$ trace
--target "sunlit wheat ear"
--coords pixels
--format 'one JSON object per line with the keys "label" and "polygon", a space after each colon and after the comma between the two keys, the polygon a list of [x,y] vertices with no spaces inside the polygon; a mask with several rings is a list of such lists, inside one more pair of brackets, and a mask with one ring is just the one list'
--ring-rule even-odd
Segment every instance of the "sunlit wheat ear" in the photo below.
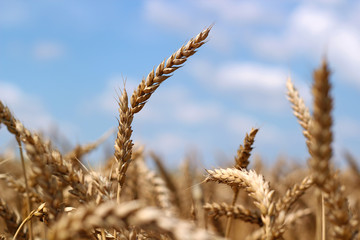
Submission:
{"label": "sunlit wheat ear", "polygon": [[328,216],[328,218],[332,224],[331,233],[335,239],[351,239],[355,231],[354,227],[351,224],[347,200],[344,194],[344,189],[335,174],[331,166],[330,161],[332,154],[332,146],[331,146],[333,138],[332,131],[332,116],[331,116],[333,101],[330,93],[331,85],[329,79],[330,73],[326,61],[324,60],[320,68],[314,71],[314,81],[312,90],[313,98],[313,115],[310,127],[311,142],[309,151],[311,155],[309,164],[313,174],[314,183],[321,189],[324,194],[325,204]]}
{"label": "sunlit wheat ear", "polygon": [[126,175],[126,172],[131,160],[132,150],[133,144],[131,139],[132,131],[132,126],[131,126],[133,119],[133,115],[129,107],[128,100],[128,96],[125,88],[124,88],[118,102],[119,108],[119,120],[117,136],[114,147],[116,152],[114,153],[115,159],[118,165],[117,170],[117,178],[118,182],[117,195],[117,201],[120,202],[120,197],[121,189],[124,183]]}
{"label": "sunlit wheat ear", "polygon": [[275,205],[272,199],[274,191],[270,189],[269,183],[264,180],[263,176],[258,174],[252,170],[248,171],[244,170],[239,170],[235,168],[226,168],[228,169],[223,169],[207,170],[208,174],[206,181],[213,181],[226,184],[230,186],[244,188],[250,197],[254,199],[254,205],[259,208],[261,214],[261,218],[264,225],[264,232],[263,239],[274,239],[274,234],[272,230],[274,222]]}
{"label": "sunlit wheat ear", "polygon": [[156,70],[152,70],[142,81],[134,92],[131,97],[131,112],[134,114],[139,112],[143,108],[147,101],[164,80],[172,76],[172,73],[179,68],[182,67],[189,57],[196,53],[196,50],[202,46],[207,38],[212,26],[210,26],[201,32],[195,37],[189,40],[187,44],[184,45],[167,59],[160,63],[156,68]]}
{"label": "sunlit wheat ear", "polygon": [[235,157],[235,167],[238,169],[246,169],[249,164],[249,160],[248,160],[251,154],[251,152],[253,148],[252,146],[255,140],[255,137],[259,129],[257,128],[252,128],[249,134],[246,134],[243,145],[240,145],[240,146]]}
{"label": "sunlit wheat ear", "polygon": [[[251,154],[251,152],[253,148],[252,146],[254,142],[255,138],[256,135],[259,129],[255,128],[256,129],[252,128],[249,134],[246,134],[243,145],[240,145],[238,151],[237,149],[237,154],[235,157],[235,168],[239,169],[239,170],[243,169],[247,169],[247,168],[249,164],[249,160],[248,160]],[[232,216],[228,216],[227,222],[226,225],[225,237],[229,238],[230,230],[231,232],[232,220]],[[232,202],[232,206],[235,206],[235,204],[237,200],[239,192],[239,187],[234,187],[232,188],[234,193]]]}
{"label": "sunlit wheat ear", "polygon": [[298,91],[295,87],[291,80],[291,78],[289,77],[286,84],[288,92],[287,91],[288,99],[292,105],[293,113],[296,117],[297,118],[299,123],[303,129],[303,135],[305,136],[308,149],[310,149],[310,142],[311,136],[309,130],[309,128],[311,120],[311,116],[308,107],[307,108],[304,101],[301,97]]}
{"label": "sunlit wheat ear", "polygon": [[331,86],[329,80],[330,71],[329,70],[326,62],[324,61],[321,67],[314,72],[314,81],[312,90],[313,98],[313,120],[310,126],[311,143],[310,148],[311,154],[312,156],[309,162],[314,174],[313,173],[314,182],[321,188],[326,188],[326,181],[330,178],[331,170],[329,162],[332,155],[332,146],[331,146],[333,138],[332,131],[332,118],[331,114],[333,102],[330,92]]}
{"label": "sunlit wheat ear", "polygon": [[310,188],[313,184],[313,180],[311,176],[306,176],[302,181],[300,184],[294,184],[291,188],[286,191],[285,196],[281,197],[276,203],[276,208],[278,212],[279,212],[283,211],[288,212],[293,204],[306,192],[306,190]]}
{"label": "sunlit wheat ear", "polygon": [[115,158],[118,164],[117,173],[118,177],[117,200],[119,204],[121,189],[124,183],[127,169],[131,161],[132,149],[133,144],[131,139],[132,131],[131,126],[134,115],[140,111],[154,92],[160,85],[164,81],[171,76],[174,71],[179,68],[185,63],[187,59],[195,53],[197,49],[203,45],[212,27],[209,27],[190,40],[187,44],[183,46],[176,52],[169,57],[166,61],[164,60],[161,64],[157,66],[156,71],[152,70],[145,79],[142,80],[142,81],[134,92],[131,97],[131,105],[129,108],[128,97],[125,88],[122,93],[119,102],[119,110],[120,116],[117,137],[115,143]]}
{"label": "sunlit wheat ear", "polygon": [[123,228],[129,228],[129,226],[136,226],[145,230],[151,230],[168,234],[169,236],[173,236],[174,239],[184,239],[184,235],[188,240],[202,240],[221,239],[203,229],[196,228],[196,226],[191,222],[172,217],[168,217],[163,211],[157,208],[144,206],[141,202],[134,201],[125,203],[117,204],[113,202],[107,202],[97,206],[91,205],[85,205],[76,210],[71,214],[63,216],[53,227],[49,235],[50,240],[55,240],[77,239],[91,236],[92,230],[96,228],[115,229],[121,232]]}
{"label": "sunlit wheat ear", "polygon": [[208,203],[204,205],[204,209],[208,212],[208,214],[215,218],[223,216],[230,216],[234,218],[235,219],[239,219],[243,221],[248,222],[255,224],[258,224],[259,226],[263,226],[263,223],[260,215],[259,212],[255,211],[251,211],[247,209],[241,205],[234,205],[236,206],[229,205],[225,203],[217,204],[219,203]]}

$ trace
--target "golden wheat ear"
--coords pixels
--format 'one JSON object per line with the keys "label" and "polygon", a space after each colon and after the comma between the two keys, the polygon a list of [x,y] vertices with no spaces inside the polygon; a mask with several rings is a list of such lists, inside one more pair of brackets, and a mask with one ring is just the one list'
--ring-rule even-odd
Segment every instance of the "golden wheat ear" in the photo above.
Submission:
{"label": "golden wheat ear", "polygon": [[309,128],[311,121],[311,117],[310,112],[303,99],[300,95],[298,91],[292,82],[290,76],[287,81],[286,86],[288,91],[287,92],[288,99],[292,106],[293,112],[293,113],[298,120],[299,123],[303,129],[303,135],[305,136],[308,149],[310,149],[310,145],[309,147],[311,136],[309,132]]}
{"label": "golden wheat ear", "polygon": [[206,38],[207,38],[212,26],[210,26],[201,32],[195,37],[190,40],[177,51],[157,66],[156,71],[152,70],[148,75],[139,85],[132,95],[130,101],[130,107],[128,101],[128,96],[125,87],[119,100],[119,113],[120,117],[119,121],[117,137],[115,143],[115,154],[114,152],[115,159],[118,165],[117,172],[118,179],[117,198],[118,204],[120,201],[120,195],[125,179],[127,169],[131,161],[132,150],[133,144],[131,139],[132,131],[131,125],[133,120],[134,114],[138,113],[144,106],[151,96],[160,85],[164,81],[171,76],[172,73],[183,65],[187,60],[191,56],[205,43]]}
{"label": "golden wheat ear", "polygon": [[332,224],[331,233],[335,239],[352,239],[356,230],[352,223],[347,200],[344,194],[344,189],[335,173],[334,169],[331,166],[330,161],[333,153],[332,146],[331,147],[333,141],[332,126],[333,121],[331,116],[333,104],[333,100],[331,94],[330,95],[331,86],[329,78],[330,76],[330,71],[325,59],[322,64],[313,74],[314,81],[312,89],[313,99],[313,115],[309,130],[311,138],[309,151],[311,155],[309,162],[309,165],[312,171],[314,182],[323,193],[328,218]]}
{"label": "golden wheat ear", "polygon": [[201,32],[195,37],[191,39],[184,45],[174,53],[165,61],[162,62],[157,66],[155,71],[153,70],[147,75],[146,79],[144,78],[132,95],[131,98],[131,112],[134,114],[139,112],[143,108],[147,101],[164,80],[172,76],[173,72],[183,66],[189,57],[196,53],[196,50],[202,46],[207,38],[212,27],[212,25]]}

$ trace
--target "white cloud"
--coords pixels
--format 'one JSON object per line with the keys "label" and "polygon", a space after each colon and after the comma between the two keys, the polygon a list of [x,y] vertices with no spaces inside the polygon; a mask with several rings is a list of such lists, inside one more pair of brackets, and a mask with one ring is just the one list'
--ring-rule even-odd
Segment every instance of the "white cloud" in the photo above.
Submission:
{"label": "white cloud", "polygon": [[[319,6],[310,2],[306,2],[296,7],[289,17],[287,25],[281,33],[271,35],[261,34],[255,38],[249,40],[254,51],[261,56],[268,59],[272,59],[272,61],[294,59],[304,56],[314,62],[319,62],[324,55],[328,56],[330,64],[334,66],[336,74],[342,81],[346,81],[355,86],[360,87],[360,73],[357,68],[360,64],[360,56],[356,53],[360,52],[360,34],[359,25],[357,21],[358,11],[354,12],[351,8],[355,6],[350,5],[340,11],[336,11],[336,8]],[[344,18],[344,12],[347,14]]]}
{"label": "white cloud", "polygon": [[35,129],[47,130],[54,126],[55,122],[51,115],[46,111],[42,103],[39,99],[35,97],[24,93],[21,89],[14,85],[0,80],[0,91],[1,101],[9,107],[12,112],[15,116],[17,118],[30,128]]}
{"label": "white cloud", "polygon": [[24,3],[12,1],[4,1],[1,3],[0,14],[0,27],[13,27],[24,23],[28,20],[29,16],[28,11],[24,4]]}
{"label": "white cloud", "polygon": [[[342,116],[337,119],[335,119],[335,127],[336,139],[340,141],[341,142],[350,140],[352,141],[356,139],[359,139],[360,133],[360,124],[357,120],[347,116]],[[359,143],[359,140],[356,141]]]}
{"label": "white cloud", "polygon": [[247,62],[235,61],[218,64],[213,64],[207,60],[197,60],[192,63],[192,66],[189,66],[190,72],[197,78],[210,85],[215,85],[217,89],[221,89],[225,91],[248,91],[248,90],[260,92],[276,91],[276,92],[284,90],[286,79],[289,74],[289,72],[279,67],[266,65],[253,62]]}
{"label": "white cloud", "polygon": [[226,125],[229,131],[230,132],[234,133],[239,136],[245,136],[245,133],[249,131],[250,131],[251,128],[254,128],[259,127],[259,121],[253,118],[253,117],[236,114],[229,115],[226,121],[227,123]]}
{"label": "white cloud", "polygon": [[[246,62],[236,61],[218,64],[213,64],[207,60],[198,60],[193,62],[189,68],[190,73],[203,84],[212,90],[216,90],[225,94],[229,94],[234,95],[234,100],[239,101],[244,107],[244,102],[248,107],[253,107],[259,110],[274,111],[278,112],[284,109],[287,105],[285,94],[286,94],[286,80],[289,73],[283,67],[273,66],[251,62]],[[296,81],[301,83],[296,85],[303,90],[304,87],[301,81]],[[235,100],[235,93],[238,93]],[[304,97],[308,98],[308,94]],[[299,80],[296,76],[295,79]]]}
{"label": "white cloud", "polygon": [[179,150],[184,151],[187,146],[188,142],[188,140],[181,137],[177,134],[175,134],[171,132],[162,132],[155,135],[154,138],[148,139],[146,139],[141,140],[145,142],[145,146],[148,148],[166,155],[169,156],[173,155],[175,153],[179,153]]}
{"label": "white cloud", "polygon": [[188,7],[184,7],[181,5],[175,4],[175,2],[159,0],[154,0],[152,1],[145,1],[144,14],[146,19],[169,30],[176,31],[182,31],[186,30],[189,31],[189,27],[196,25],[196,21],[189,14]]}
{"label": "white cloud", "polygon": [[33,48],[33,56],[38,60],[52,60],[57,59],[61,57],[65,54],[65,50],[63,46],[61,44],[53,42],[38,42]]}
{"label": "white cloud", "polygon": [[331,14],[331,12],[324,10],[308,6],[304,6],[296,9],[292,15],[290,21],[291,31],[295,31],[299,34],[309,34],[303,37],[322,37],[327,36],[332,29],[336,26],[336,20],[335,16]]}
{"label": "white cloud", "polygon": [[203,11],[205,10],[209,13],[213,13],[219,18],[226,21],[231,22],[236,22],[242,24],[252,22],[257,22],[262,20],[265,13],[263,9],[259,3],[252,1],[246,2],[242,1],[226,0],[219,1],[215,0],[202,0],[197,3],[198,8]]}
{"label": "white cloud", "polygon": [[353,29],[350,27],[345,27],[336,31],[330,42],[329,53],[330,63],[334,66],[336,73],[337,71],[342,79],[351,83],[360,88],[360,74],[359,70],[360,62],[360,31]]}
{"label": "white cloud", "polygon": [[218,86],[221,88],[237,90],[241,89],[248,90],[250,89],[258,91],[277,91],[284,88],[284,79],[286,79],[287,73],[282,69],[275,67],[270,67],[266,65],[251,63],[234,62],[232,63],[222,64],[217,71],[216,76],[218,80]]}

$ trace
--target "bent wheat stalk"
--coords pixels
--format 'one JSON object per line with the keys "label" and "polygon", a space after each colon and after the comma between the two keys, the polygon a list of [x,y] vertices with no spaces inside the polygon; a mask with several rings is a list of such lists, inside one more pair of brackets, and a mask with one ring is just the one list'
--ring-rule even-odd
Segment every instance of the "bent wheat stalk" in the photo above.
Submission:
{"label": "bent wheat stalk", "polygon": [[128,106],[128,98],[125,88],[123,91],[119,101],[119,109],[120,117],[117,138],[115,142],[115,151],[114,155],[118,166],[117,170],[118,178],[117,202],[119,202],[121,190],[125,180],[127,169],[131,161],[132,148],[133,144],[131,139],[132,131],[131,126],[134,114],[138,113],[144,106],[151,96],[164,80],[172,76],[171,74],[185,63],[189,57],[196,53],[196,50],[203,45],[211,29],[211,26],[201,32],[194,38],[190,39],[186,45],[184,45],[177,51],[173,54],[165,61],[165,60],[158,65],[155,71],[153,70],[147,75],[146,79],[143,79],[137,88],[133,93],[130,101],[131,107]]}

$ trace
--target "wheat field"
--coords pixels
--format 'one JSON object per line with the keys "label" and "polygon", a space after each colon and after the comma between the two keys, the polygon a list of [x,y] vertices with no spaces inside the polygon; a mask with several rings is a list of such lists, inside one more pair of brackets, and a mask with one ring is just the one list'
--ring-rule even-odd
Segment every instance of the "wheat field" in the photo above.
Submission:
{"label": "wheat field", "polygon": [[9,159],[8,153],[0,153],[0,239],[158,239],[268,239],[359,239],[359,196],[358,185],[360,178],[360,171],[350,153],[346,156],[350,169],[336,170],[332,162],[332,119],[331,72],[325,59],[314,72],[312,88],[313,102],[310,111],[290,78],[287,82],[287,96],[294,114],[302,128],[309,155],[308,166],[298,166],[282,160],[270,168],[265,168],[259,157],[255,158],[251,155],[259,128],[247,129],[247,134],[236,152],[232,163],[226,162],[221,168],[201,170],[189,159],[184,161],[180,169],[166,169],[164,161],[154,153],[149,154],[157,168],[151,168],[145,160],[148,156],[142,146],[134,145],[132,137],[132,123],[161,84],[174,74],[201,47],[206,43],[212,27],[207,27],[156,67],[141,81],[135,91],[130,95],[124,86],[118,99],[118,116],[117,135],[114,146],[114,153],[110,159],[99,159],[104,164],[98,169],[91,169],[82,162],[85,155],[97,148],[102,141],[77,146],[68,152],[61,152],[40,134],[28,130],[11,110],[11,106],[4,105],[0,98],[0,135],[5,130],[13,135],[18,145],[19,159]]}

